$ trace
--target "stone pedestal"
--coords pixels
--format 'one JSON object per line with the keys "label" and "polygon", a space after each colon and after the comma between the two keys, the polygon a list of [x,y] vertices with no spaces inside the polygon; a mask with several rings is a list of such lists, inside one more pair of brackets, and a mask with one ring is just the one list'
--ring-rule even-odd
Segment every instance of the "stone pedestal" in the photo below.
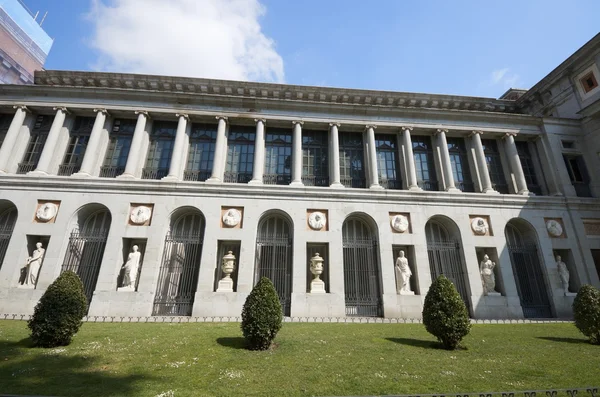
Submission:
{"label": "stone pedestal", "polygon": [[324,284],[323,280],[317,279],[311,280],[311,284],[310,293],[326,293],[325,286],[325,282]]}
{"label": "stone pedestal", "polygon": [[130,285],[128,286],[122,287],[118,287],[117,290],[119,292],[135,292],[134,286]]}
{"label": "stone pedestal", "polygon": [[501,293],[495,292],[487,292],[487,294],[485,295],[492,297],[500,297],[501,295]]}
{"label": "stone pedestal", "polygon": [[400,295],[415,295],[414,291],[409,291],[399,290],[398,293]]}
{"label": "stone pedestal", "polygon": [[233,292],[233,279],[229,278],[224,278],[220,280],[219,279],[218,285],[217,292]]}

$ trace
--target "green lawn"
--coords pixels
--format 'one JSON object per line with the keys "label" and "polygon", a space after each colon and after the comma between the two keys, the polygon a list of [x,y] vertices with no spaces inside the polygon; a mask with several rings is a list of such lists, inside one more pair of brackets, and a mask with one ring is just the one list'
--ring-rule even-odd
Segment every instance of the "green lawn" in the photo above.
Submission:
{"label": "green lawn", "polygon": [[31,348],[25,321],[0,321],[0,393],[15,394],[121,396],[129,395],[154,396],[170,391],[162,396],[223,396],[228,395],[321,396],[496,391],[595,386],[600,385],[600,346],[589,345],[573,324],[474,325],[470,334],[463,342],[466,349],[454,351],[440,350],[421,324],[339,324],[285,323],[276,340],[278,345],[274,351],[252,352],[244,349],[238,323],[137,324],[133,323],[85,323],[70,346],[53,349]]}

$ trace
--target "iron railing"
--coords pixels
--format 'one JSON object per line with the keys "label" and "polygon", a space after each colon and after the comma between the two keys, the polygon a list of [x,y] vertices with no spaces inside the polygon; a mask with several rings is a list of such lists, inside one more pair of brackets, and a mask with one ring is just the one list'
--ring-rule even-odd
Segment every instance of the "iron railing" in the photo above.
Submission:
{"label": "iron railing", "polygon": [[289,185],[291,182],[291,175],[269,174],[264,174],[263,177],[263,184],[274,185]]}
{"label": "iron railing", "polygon": [[528,190],[536,195],[543,195],[541,186],[536,184],[528,184],[527,187]]}
{"label": "iron railing", "polygon": [[184,181],[205,181],[210,178],[212,173],[211,171],[201,170],[185,170],[184,173]]}
{"label": "iron railing", "polygon": [[495,183],[493,181],[491,185],[493,189],[499,193],[503,194],[507,194],[509,193],[508,184],[504,183]]}
{"label": "iron railing", "polygon": [[437,191],[439,190],[437,181],[418,181],[417,183],[420,188],[426,191]]}
{"label": "iron railing", "polygon": [[143,169],[142,174],[142,179],[148,179],[159,180],[168,175],[169,169],[167,168],[155,168],[147,167]]}
{"label": "iron railing", "polygon": [[365,188],[366,186],[366,179],[364,178],[342,177],[340,180],[341,184],[349,188]]}
{"label": "iron railing", "polygon": [[256,282],[263,276],[269,278],[275,287],[282,306],[283,314],[289,317],[291,308],[292,276],[292,248],[293,242],[287,233],[259,233],[256,245]]}
{"label": "iron railing", "polygon": [[360,237],[348,236],[351,238],[344,238],[343,243],[343,260],[346,316],[371,317],[379,317],[383,316],[383,308],[380,290],[377,257],[377,244],[374,239],[367,237]]}
{"label": "iron railing", "polygon": [[465,266],[463,263],[461,255],[461,246],[459,241],[427,241],[428,256],[430,268],[431,280],[434,280],[442,274],[454,284],[461,297],[465,303],[466,307],[470,309],[469,294],[467,287]]}
{"label": "iron railing", "polygon": [[473,182],[459,181],[460,182],[455,182],[455,184],[456,188],[457,188],[463,192],[474,192],[474,184]]}
{"label": "iron railing", "polygon": [[330,186],[329,177],[325,176],[302,176],[302,181],[305,186]]}
{"label": "iron railing", "polygon": [[229,172],[225,172],[224,175],[224,182],[229,183],[248,183],[252,178],[252,173],[243,173]]}
{"label": "iron railing", "polygon": [[61,176],[70,176],[80,170],[80,165],[74,164],[60,164],[59,167],[58,174],[56,175]]}
{"label": "iron railing", "polygon": [[100,177],[110,178],[114,178],[118,176],[119,175],[123,174],[125,167],[121,166],[105,165],[107,166],[102,166],[100,172]]}
{"label": "iron railing", "polygon": [[203,243],[203,232],[192,232],[184,234],[172,234],[170,232],[166,235],[163,255],[152,312],[152,316],[191,316],[198,279]]}
{"label": "iron railing", "polygon": [[402,189],[402,182],[401,180],[393,179],[382,179],[380,180],[380,184],[384,189],[398,190]]}
{"label": "iron railing", "polygon": [[64,262],[61,269],[61,273],[69,270],[75,272],[80,278],[83,284],[85,294],[89,303],[92,298],[102,261],[108,233],[108,229],[95,229],[82,233],[76,228],[71,234]]}
{"label": "iron railing", "polygon": [[31,162],[23,162],[18,164],[17,174],[25,174],[35,169],[37,165],[37,163]]}

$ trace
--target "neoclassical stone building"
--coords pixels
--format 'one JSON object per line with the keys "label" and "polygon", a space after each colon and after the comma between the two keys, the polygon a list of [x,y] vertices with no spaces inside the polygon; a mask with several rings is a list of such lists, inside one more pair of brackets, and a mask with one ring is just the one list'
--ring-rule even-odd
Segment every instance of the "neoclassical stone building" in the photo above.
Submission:
{"label": "neoclassical stone building", "polygon": [[[433,278],[443,273],[454,282],[474,318],[545,318],[570,316],[573,295],[584,282],[600,286],[600,159],[600,87],[600,36],[595,37],[529,91],[510,90],[500,99],[314,87],[110,73],[39,71],[32,86],[0,85],[0,313],[29,313],[48,286],[62,271],[73,270],[81,276],[90,304],[90,316],[238,316],[245,298],[261,275],[269,277],[277,288],[286,315],[326,317],[361,316],[419,318],[423,300]],[[323,261],[324,292],[311,287],[310,261],[318,252]],[[231,282],[220,266],[229,251],[236,258]]]}

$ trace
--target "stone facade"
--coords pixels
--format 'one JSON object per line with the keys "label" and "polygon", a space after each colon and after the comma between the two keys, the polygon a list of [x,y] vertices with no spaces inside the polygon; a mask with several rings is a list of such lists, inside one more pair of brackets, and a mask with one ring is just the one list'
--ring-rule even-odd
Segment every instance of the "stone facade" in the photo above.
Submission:
{"label": "stone facade", "polygon": [[[261,275],[270,276],[277,287],[287,316],[419,318],[432,277],[443,272],[454,281],[474,318],[570,317],[573,293],[585,282],[599,286],[600,246],[596,224],[600,224],[600,184],[597,141],[600,90],[580,101],[576,87],[564,87],[575,99],[539,110],[534,98],[554,101],[552,84],[561,85],[565,77],[551,74],[531,90],[496,99],[340,89],[106,73],[45,71],[36,73],[34,86],[0,86],[1,137],[0,160],[0,313],[29,314],[47,287],[63,270],[72,269],[81,275],[90,301],[90,316],[148,316],[157,315],[238,316],[245,298]],[[594,62],[600,65],[600,37],[596,37],[569,59],[559,74],[578,73]],[[46,250],[35,287],[20,284],[25,265],[39,241]],[[400,294],[394,266],[401,250],[405,252],[412,272],[410,294]],[[121,289],[122,268],[135,244],[141,253],[135,285]],[[230,251],[236,257],[232,292],[218,292],[223,256]],[[310,259],[318,252],[323,260],[325,292],[311,293]],[[495,292],[485,294],[479,270],[485,254],[494,264]],[[570,273],[570,292],[564,290],[554,257],[560,254]],[[580,109],[564,115],[560,105],[575,102]]]}

